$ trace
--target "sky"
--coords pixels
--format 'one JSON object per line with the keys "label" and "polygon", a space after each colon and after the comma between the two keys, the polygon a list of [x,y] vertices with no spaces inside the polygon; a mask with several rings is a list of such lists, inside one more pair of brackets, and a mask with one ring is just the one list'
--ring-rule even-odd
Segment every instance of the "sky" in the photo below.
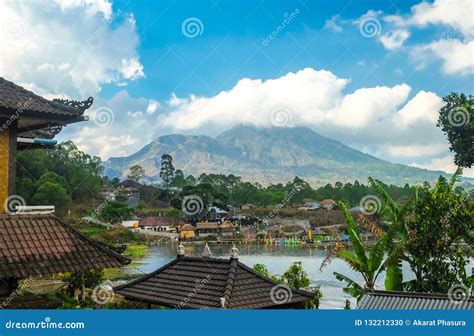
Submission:
{"label": "sky", "polygon": [[[94,105],[87,111],[90,121],[67,126],[59,136],[60,141],[71,139],[84,151],[102,158],[130,155],[161,135],[173,133],[216,135],[238,124],[249,123],[264,127],[282,127],[305,126],[354,148],[388,161],[450,172],[455,171],[447,140],[436,124],[443,97],[452,92],[472,93],[474,66],[474,20],[467,18],[474,8],[473,0],[403,1],[399,0],[301,1],[216,0],[202,1],[87,0],[25,1],[0,0],[0,76],[48,98],[58,97],[81,100],[94,96]],[[465,170],[465,175],[474,177],[472,170]]]}

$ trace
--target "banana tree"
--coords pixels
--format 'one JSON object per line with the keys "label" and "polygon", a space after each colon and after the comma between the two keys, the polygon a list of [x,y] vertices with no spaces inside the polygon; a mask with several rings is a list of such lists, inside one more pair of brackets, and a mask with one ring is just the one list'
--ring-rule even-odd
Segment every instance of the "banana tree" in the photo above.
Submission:
{"label": "banana tree", "polygon": [[[413,200],[409,200],[401,206],[390,196],[379,182],[369,176],[369,184],[379,194],[382,199],[383,203],[379,212],[381,216],[385,221],[386,242],[386,246],[387,257],[383,264],[383,268],[386,269],[385,290],[403,290],[403,275],[401,266],[403,260],[408,260],[404,250],[409,238],[409,231],[406,220],[409,213],[413,206]],[[418,198],[416,194],[415,204]]]}
{"label": "banana tree", "polygon": [[383,269],[384,254],[387,238],[383,233],[376,243],[367,251],[361,240],[359,231],[356,222],[343,202],[339,202],[339,206],[344,214],[349,238],[352,244],[352,250],[345,248],[339,247],[336,252],[336,256],[344,261],[355,271],[361,274],[365,283],[362,285],[342,274],[334,271],[334,274],[338,280],[344,281],[348,284],[344,289],[344,291],[359,300],[366,290],[374,290],[376,281],[380,273]]}

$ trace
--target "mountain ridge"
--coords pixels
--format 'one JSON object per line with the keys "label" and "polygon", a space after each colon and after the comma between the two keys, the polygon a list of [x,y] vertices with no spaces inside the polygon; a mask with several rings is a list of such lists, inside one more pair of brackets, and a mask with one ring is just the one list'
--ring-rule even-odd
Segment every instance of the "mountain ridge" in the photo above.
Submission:
{"label": "mountain ridge", "polygon": [[107,177],[123,177],[130,166],[138,164],[144,168],[149,180],[158,180],[162,154],[171,154],[176,169],[181,169],[186,175],[191,174],[196,177],[203,173],[215,173],[239,175],[245,180],[267,184],[280,182],[284,183],[296,176],[307,179],[310,184],[316,185],[335,181],[348,182],[356,180],[365,181],[370,176],[392,184],[403,185],[407,183],[420,183],[424,181],[435,181],[440,175],[449,176],[445,172],[428,170],[389,162],[361,152],[333,139],[327,138],[306,127],[288,127],[260,128],[250,125],[238,125],[216,136],[171,134],[158,138],[127,157],[114,157],[104,162]]}

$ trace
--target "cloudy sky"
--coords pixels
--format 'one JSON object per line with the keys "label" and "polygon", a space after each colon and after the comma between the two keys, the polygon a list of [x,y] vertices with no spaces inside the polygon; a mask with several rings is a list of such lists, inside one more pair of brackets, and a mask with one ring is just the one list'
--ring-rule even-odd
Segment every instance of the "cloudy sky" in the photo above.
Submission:
{"label": "cloudy sky", "polygon": [[[91,121],[66,127],[59,140],[73,139],[82,149],[103,159],[131,154],[160,135],[175,133],[215,135],[239,123],[252,123],[263,127],[280,126],[308,126],[325,136],[339,140],[354,148],[387,160],[426,168],[453,171],[452,157],[443,133],[436,127],[437,112],[442,104],[441,98],[453,91],[472,93],[474,66],[474,22],[465,16],[474,10],[473,0],[390,1],[227,1],[221,0],[199,1],[137,1],[88,0],[24,1],[0,0],[0,75],[48,98],[61,97],[81,100],[93,95],[95,102],[89,113]],[[472,168],[465,174],[474,177]]]}

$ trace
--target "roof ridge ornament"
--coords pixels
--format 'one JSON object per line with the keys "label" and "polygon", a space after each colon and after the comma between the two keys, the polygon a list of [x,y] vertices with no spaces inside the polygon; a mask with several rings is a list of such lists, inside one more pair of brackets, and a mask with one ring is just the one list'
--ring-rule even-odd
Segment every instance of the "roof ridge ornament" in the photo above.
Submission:
{"label": "roof ridge ornament", "polygon": [[209,247],[207,241],[204,247],[203,251],[201,255],[203,256],[201,257],[211,257],[212,255],[212,253]]}
{"label": "roof ridge ornament", "polygon": [[92,106],[93,102],[93,97],[89,97],[87,100],[81,101],[74,100],[62,99],[59,98],[53,99],[53,102],[59,103],[68,106],[81,110],[83,112]]}
{"label": "roof ridge ornament", "polygon": [[233,246],[230,251],[231,253],[231,259],[235,259],[238,258],[239,252],[239,251],[235,245],[234,243]]}
{"label": "roof ridge ornament", "polygon": [[177,247],[177,254],[178,258],[180,257],[184,257],[185,255],[185,249],[181,242]]}

